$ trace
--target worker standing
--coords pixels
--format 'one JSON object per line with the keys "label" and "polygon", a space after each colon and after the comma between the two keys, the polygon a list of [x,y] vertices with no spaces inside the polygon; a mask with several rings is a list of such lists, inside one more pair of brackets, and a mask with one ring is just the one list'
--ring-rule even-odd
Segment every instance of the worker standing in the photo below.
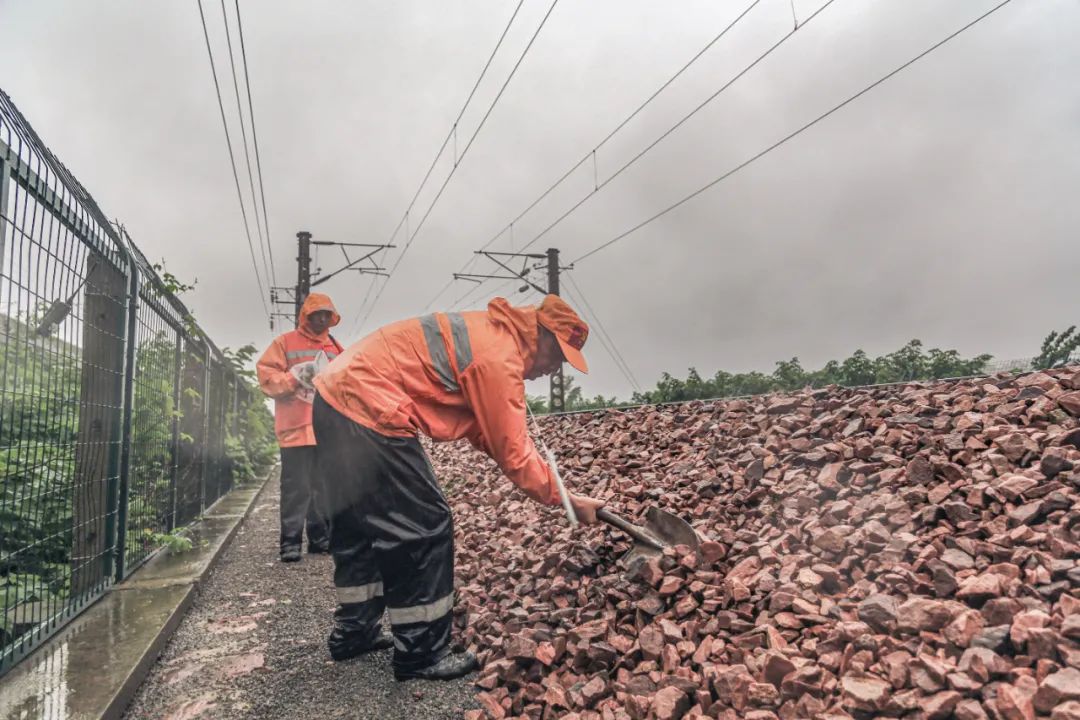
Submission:
{"label": "worker standing", "polygon": [[297,328],[276,338],[258,361],[257,372],[260,386],[264,393],[275,400],[275,430],[281,454],[280,561],[295,562],[301,559],[301,546],[306,524],[309,553],[329,553],[328,525],[323,500],[324,492],[316,464],[316,440],[312,425],[312,404],[315,394],[311,381],[319,370],[342,352],[342,346],[329,334],[329,330],[340,322],[340,317],[329,297],[323,294],[312,293],[304,300]]}
{"label": "worker standing", "polygon": [[[465,438],[496,461],[508,478],[526,494],[542,504],[557,505],[561,502],[554,474],[538,453],[527,430],[524,381],[555,372],[564,360],[583,373],[588,369],[581,351],[589,328],[561,298],[549,294],[539,306],[513,307],[503,298],[493,300],[486,311],[428,315],[391,324],[354,343],[315,379],[314,422],[320,466],[327,485],[338,606],[328,648],[336,661],[379,648],[394,646],[393,665],[396,679],[453,679],[474,670],[478,661],[471,653],[450,654],[454,555],[452,515],[418,435],[442,441]],[[571,493],[570,500],[581,522],[594,523],[601,501]],[[384,609],[392,627],[392,638],[379,630]]]}

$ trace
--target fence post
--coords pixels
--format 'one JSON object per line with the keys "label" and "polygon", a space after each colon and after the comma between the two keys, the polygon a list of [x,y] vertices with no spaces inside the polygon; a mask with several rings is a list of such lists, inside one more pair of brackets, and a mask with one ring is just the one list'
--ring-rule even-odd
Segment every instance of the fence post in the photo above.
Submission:
{"label": "fence post", "polygon": [[171,439],[171,450],[172,464],[170,476],[170,511],[167,519],[166,528],[169,533],[175,529],[178,509],[178,478],[180,462],[180,431],[184,369],[184,336],[181,329],[176,328],[175,361],[172,426]]}
{"label": "fence post", "polygon": [[229,374],[228,362],[222,364],[221,375],[221,393],[219,409],[219,468],[218,473],[219,493],[223,495],[232,489],[232,470],[227,451],[230,424],[231,398],[231,378]]}
{"label": "fence post", "polygon": [[[7,213],[9,186],[9,166],[5,161],[4,157],[0,154],[0,262],[4,256],[6,239],[7,223],[6,217]],[[6,147],[4,143],[0,142],[0,148]]]}
{"label": "fence post", "polygon": [[75,487],[73,507],[73,520],[71,596],[79,601],[87,599],[111,579],[113,552],[115,548],[115,516],[111,513],[115,506],[119,465],[119,443],[121,428],[122,381],[127,277],[104,257],[92,252],[88,254],[87,280],[83,296],[82,359],[80,377],[78,436],[75,455]]}
{"label": "fence post", "polygon": [[209,341],[204,343],[203,396],[201,405],[202,413],[202,433],[200,495],[200,514],[206,510],[207,488],[210,456],[209,451],[210,438],[209,436],[211,403],[212,381],[211,365],[212,361],[212,353]]}
{"label": "fence post", "polygon": [[233,380],[232,405],[232,420],[231,433],[234,438],[239,439],[239,407],[240,379],[238,375],[234,373]]}
{"label": "fence post", "polygon": [[126,345],[124,373],[121,442],[121,455],[119,479],[119,504],[117,521],[116,570],[115,580],[119,582],[124,578],[126,570],[126,558],[130,488],[130,476],[132,449],[133,395],[136,366],[137,332],[137,320],[139,289],[139,278],[137,265],[131,261],[127,310]]}

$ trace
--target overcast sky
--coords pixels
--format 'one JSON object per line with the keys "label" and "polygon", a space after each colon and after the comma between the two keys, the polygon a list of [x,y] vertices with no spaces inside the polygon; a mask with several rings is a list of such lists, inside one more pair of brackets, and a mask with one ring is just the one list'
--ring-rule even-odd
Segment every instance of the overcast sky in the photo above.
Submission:
{"label": "overcast sky", "polygon": [[[1045,333],[1079,321],[1080,188],[1080,4],[1074,0],[1014,0],[990,18],[777,150],[668,215],[579,264],[573,275],[642,384],[651,386],[661,371],[770,370],[776,360],[798,356],[808,368],[859,349],[882,354],[918,336],[927,344],[1007,359],[1035,354]],[[195,0],[103,2],[0,0],[0,85],[109,215],[122,221],[144,252],[198,287],[184,299],[219,345],[268,344],[271,336],[249,256]],[[395,0],[391,2],[241,1],[277,282],[295,283],[296,231],[341,242],[387,242],[515,7],[511,0]],[[324,284],[343,314],[337,337],[347,343],[382,323],[420,313],[456,270],[753,1],[561,0],[378,301],[366,327],[354,322],[371,279],[347,273]],[[559,247],[570,261],[734,167],[986,11],[998,0],[838,0],[532,248]],[[761,0],[736,27],[607,144],[562,187],[514,227],[513,247],[520,247],[613,172],[793,28],[791,0]],[[458,130],[460,152],[551,4],[549,0],[527,0]],[[246,200],[250,201],[219,1],[203,0]],[[629,395],[630,386],[594,338],[586,349],[594,371],[583,383],[588,393]],[[439,165],[410,219],[413,228],[452,166],[452,150]],[[471,288],[460,281],[437,304],[444,310]],[[823,0],[795,0],[801,23]],[[329,273],[341,257],[323,250],[318,263]],[[491,248],[511,250],[509,234]]]}

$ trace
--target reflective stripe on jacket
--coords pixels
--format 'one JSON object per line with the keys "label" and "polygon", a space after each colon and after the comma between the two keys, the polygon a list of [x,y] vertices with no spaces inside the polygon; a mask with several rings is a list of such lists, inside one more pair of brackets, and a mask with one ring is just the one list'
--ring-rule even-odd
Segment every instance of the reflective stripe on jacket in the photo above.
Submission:
{"label": "reflective stripe on jacket", "polygon": [[472,444],[492,457],[511,481],[531,497],[545,504],[558,504],[559,498],[550,470],[537,451],[527,430],[524,385],[524,371],[530,366],[537,347],[536,308],[514,307],[499,297],[489,304],[487,311],[428,315],[387,325],[350,346],[315,379],[316,388],[327,403],[350,419],[383,435],[402,437],[424,434],[439,442],[467,438]]}

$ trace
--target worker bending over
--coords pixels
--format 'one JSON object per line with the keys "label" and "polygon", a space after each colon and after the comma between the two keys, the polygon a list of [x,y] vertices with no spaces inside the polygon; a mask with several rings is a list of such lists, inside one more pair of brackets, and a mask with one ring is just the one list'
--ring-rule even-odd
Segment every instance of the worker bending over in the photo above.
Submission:
{"label": "worker bending over", "polygon": [[[485,311],[428,315],[387,325],[350,346],[315,379],[314,423],[320,466],[327,485],[338,606],[328,648],[337,661],[392,644],[395,678],[453,679],[474,670],[477,663],[472,653],[450,654],[454,552],[452,514],[418,438],[419,434],[441,442],[465,438],[496,461],[508,478],[531,498],[548,506],[561,503],[553,471],[541,458],[527,431],[524,381],[554,373],[564,360],[580,371],[588,371],[582,352],[589,328],[561,298],[549,294],[539,306],[513,307],[503,298],[494,299]],[[571,493],[571,502],[581,522],[594,523],[601,501]],[[392,638],[379,630],[384,609],[392,627]]]}

